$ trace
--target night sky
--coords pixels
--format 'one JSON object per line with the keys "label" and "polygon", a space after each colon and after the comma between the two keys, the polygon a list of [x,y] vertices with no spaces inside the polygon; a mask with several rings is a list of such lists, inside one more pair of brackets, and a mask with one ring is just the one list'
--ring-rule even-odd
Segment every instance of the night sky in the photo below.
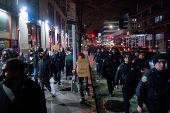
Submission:
{"label": "night sky", "polygon": [[[137,8],[137,0],[93,0],[89,1],[89,4],[93,7],[94,11],[94,14],[90,8],[86,8],[84,11],[83,21],[85,22],[82,22],[86,25],[88,25],[90,20],[93,18],[94,19],[91,26],[87,29],[86,33],[92,33],[94,29],[95,30],[100,31],[102,23],[104,22],[104,20],[108,19],[119,18],[123,16],[123,15],[127,13],[125,12],[130,12],[134,14],[136,14]],[[94,16],[95,13],[95,18]]]}

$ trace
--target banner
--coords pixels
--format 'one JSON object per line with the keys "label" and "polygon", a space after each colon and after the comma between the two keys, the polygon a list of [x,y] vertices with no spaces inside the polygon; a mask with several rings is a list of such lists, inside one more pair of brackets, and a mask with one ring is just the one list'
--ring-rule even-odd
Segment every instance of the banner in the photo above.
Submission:
{"label": "banner", "polygon": [[70,24],[75,24],[76,20],[76,5],[75,0],[67,0],[67,23]]}
{"label": "banner", "polygon": [[[90,69],[89,69],[89,66],[90,64],[89,64],[89,61],[88,58],[85,59],[79,59],[77,61],[78,62],[78,74],[79,74],[79,77],[87,77],[90,76]],[[88,64],[89,64],[89,65]]]}

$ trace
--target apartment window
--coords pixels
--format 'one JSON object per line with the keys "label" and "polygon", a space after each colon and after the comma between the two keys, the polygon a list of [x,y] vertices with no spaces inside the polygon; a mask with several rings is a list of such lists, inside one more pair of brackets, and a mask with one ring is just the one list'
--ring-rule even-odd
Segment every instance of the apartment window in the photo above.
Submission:
{"label": "apartment window", "polygon": [[134,19],[131,20],[134,21]]}
{"label": "apartment window", "polygon": [[158,23],[159,21],[159,16],[155,17],[155,23]]}
{"label": "apartment window", "polygon": [[159,16],[159,21],[162,21],[162,15]]}
{"label": "apartment window", "polygon": [[156,17],[155,18],[155,23],[158,23],[164,20],[165,18],[165,14],[161,14],[163,15],[160,15]]}

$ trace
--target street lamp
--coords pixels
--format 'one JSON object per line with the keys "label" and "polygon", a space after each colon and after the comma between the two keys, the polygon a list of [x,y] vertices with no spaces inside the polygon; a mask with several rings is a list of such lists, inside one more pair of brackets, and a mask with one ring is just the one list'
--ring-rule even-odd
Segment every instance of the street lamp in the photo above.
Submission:
{"label": "street lamp", "polygon": [[113,25],[108,26],[112,29],[113,27]]}

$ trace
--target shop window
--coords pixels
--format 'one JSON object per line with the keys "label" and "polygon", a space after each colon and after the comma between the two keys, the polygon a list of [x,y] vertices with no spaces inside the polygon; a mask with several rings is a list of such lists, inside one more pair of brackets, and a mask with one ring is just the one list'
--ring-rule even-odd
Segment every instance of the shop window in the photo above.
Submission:
{"label": "shop window", "polygon": [[131,20],[134,21],[134,19]]}
{"label": "shop window", "polygon": [[8,13],[4,12],[0,10],[0,38],[6,38],[10,39],[10,35],[9,26],[9,17]]}
{"label": "shop window", "polygon": [[11,22],[12,20],[12,39],[17,39],[17,23],[16,19],[12,18]]}

